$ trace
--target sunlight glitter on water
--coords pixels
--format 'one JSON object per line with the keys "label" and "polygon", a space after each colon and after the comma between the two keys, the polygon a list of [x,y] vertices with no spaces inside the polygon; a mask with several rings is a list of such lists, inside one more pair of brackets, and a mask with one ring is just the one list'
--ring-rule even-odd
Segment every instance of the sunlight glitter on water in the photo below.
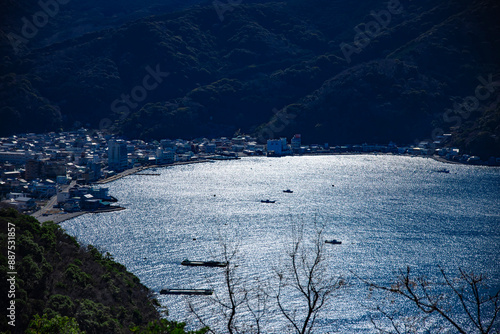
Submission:
{"label": "sunlight glitter on water", "polygon": [[[89,243],[109,252],[155,292],[164,287],[206,287],[209,280],[218,290],[221,276],[214,270],[186,268],[178,264],[184,259],[209,260],[219,258],[219,242],[221,238],[238,245],[240,253],[238,270],[245,280],[256,275],[265,280],[273,276],[273,268],[283,261],[292,226],[303,223],[310,231],[315,222],[324,225],[327,239],[341,239],[341,247],[330,247],[332,267],[339,275],[352,279],[351,271],[373,281],[388,283],[396,277],[398,270],[410,265],[417,271],[434,277],[439,265],[453,273],[460,267],[473,268],[489,274],[499,286],[500,261],[498,251],[500,244],[499,199],[500,169],[455,165],[446,166],[450,174],[434,173],[444,165],[430,159],[387,156],[360,155],[356,156],[331,156],[268,158],[246,158],[241,160],[179,166],[159,169],[161,176],[131,176],[109,184],[110,192],[128,210],[96,215],[86,215],[60,224],[83,243]],[[335,304],[319,321],[318,333],[339,330],[343,333],[373,332],[368,320],[369,308],[359,306],[367,299],[368,292],[362,284],[355,283]],[[160,301],[169,308],[172,319],[191,319],[180,297],[161,297]],[[274,319],[268,319],[269,329],[284,326],[286,320],[271,312]],[[260,203],[262,199],[276,200],[274,204]],[[293,194],[283,193],[284,189],[293,189]]]}

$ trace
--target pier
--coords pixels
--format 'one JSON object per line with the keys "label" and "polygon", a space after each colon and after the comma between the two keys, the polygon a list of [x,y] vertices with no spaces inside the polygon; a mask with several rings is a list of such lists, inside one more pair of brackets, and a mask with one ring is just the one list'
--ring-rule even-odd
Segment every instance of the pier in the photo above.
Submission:
{"label": "pier", "polygon": [[207,261],[193,261],[185,260],[181,262],[182,265],[187,266],[197,266],[216,267],[223,267],[227,266],[228,263],[227,262]]}
{"label": "pier", "polygon": [[176,295],[211,295],[213,294],[213,290],[205,289],[162,289],[159,294]]}

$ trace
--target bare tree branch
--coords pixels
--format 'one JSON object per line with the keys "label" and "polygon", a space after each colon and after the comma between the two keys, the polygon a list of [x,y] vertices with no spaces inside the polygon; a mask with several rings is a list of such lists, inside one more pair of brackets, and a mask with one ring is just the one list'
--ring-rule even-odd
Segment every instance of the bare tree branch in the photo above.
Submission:
{"label": "bare tree branch", "polygon": [[196,310],[194,305],[191,301],[191,300],[186,299],[188,306],[188,307],[190,311],[202,325],[203,327],[208,328],[208,331],[213,334],[216,334],[212,328],[208,325],[200,315],[198,311]]}
{"label": "bare tree branch", "polygon": [[[255,288],[250,289],[246,287],[242,279],[239,275],[238,264],[240,262],[239,245],[232,240],[219,236],[220,252],[212,255],[227,264],[220,273],[222,277],[222,284],[216,284],[214,293],[209,299],[213,308],[211,316],[215,312],[224,319],[223,328],[221,328],[220,318],[218,323],[211,324],[214,326],[207,326],[208,321],[204,320],[201,314],[190,304],[190,310],[204,326],[209,327],[211,332],[220,331],[225,333],[234,334],[244,333],[250,328],[252,333],[259,334],[261,330],[261,322],[267,312],[267,298],[263,290],[255,292]],[[243,314],[245,310],[249,312],[248,316],[244,318]]]}
{"label": "bare tree branch", "polygon": [[[468,326],[476,328],[480,334],[499,333],[498,315],[500,311],[500,290],[492,295],[485,295],[485,288],[485,276],[472,273],[467,273],[459,268],[460,275],[454,280],[450,279],[441,267],[440,270],[444,283],[431,282],[424,277],[420,277],[412,278],[409,266],[405,271],[401,273],[397,280],[391,287],[387,287],[375,284],[362,279],[371,289],[376,289],[401,296],[412,303],[421,311],[426,314],[437,314],[460,333],[464,334],[468,333]],[[462,312],[468,321],[465,325],[456,320],[457,315],[446,308],[446,302],[450,302],[456,300]],[[437,293],[432,287],[440,286],[444,290],[448,292],[446,295],[444,292]],[[387,318],[393,320],[386,313],[382,312]]]}
{"label": "bare tree branch", "polygon": [[[311,333],[315,325],[317,317],[330,298],[333,292],[341,287],[345,283],[342,279],[336,278],[328,271],[327,262],[325,257],[323,229],[316,227],[315,233],[311,243],[304,239],[304,224],[295,228],[295,233],[291,249],[288,254],[290,265],[286,270],[277,271],[278,281],[278,291],[275,297],[280,312],[294,328],[295,332],[300,334]],[[298,312],[304,316],[296,318],[297,310],[290,311],[284,304],[283,295],[284,289],[289,289],[296,290],[299,294],[304,305],[303,313]]]}

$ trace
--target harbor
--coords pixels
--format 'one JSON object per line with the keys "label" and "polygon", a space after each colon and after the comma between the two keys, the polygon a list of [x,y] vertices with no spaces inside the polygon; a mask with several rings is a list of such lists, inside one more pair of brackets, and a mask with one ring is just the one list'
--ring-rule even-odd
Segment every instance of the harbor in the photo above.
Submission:
{"label": "harbor", "polygon": [[[369,310],[358,306],[360,301],[367,303],[368,290],[352,273],[381,284],[397,277],[400,270],[411,264],[417,275],[424,274],[433,279],[440,275],[439,266],[451,274],[456,274],[458,266],[468,271],[481,267],[489,277],[498,278],[498,268],[490,264],[497,260],[498,230],[498,169],[459,165],[445,165],[451,173],[435,173],[444,165],[434,160],[390,155],[331,155],[321,156],[284,157],[277,159],[258,157],[200,165],[189,165],[163,169],[158,177],[129,177],[109,184],[110,192],[128,206],[127,210],[110,214],[81,216],[62,223],[61,227],[80,241],[102,247],[138,276],[145,285],[158,293],[156,297],[162,306],[168,308],[171,317],[185,319],[191,315],[183,303],[183,295],[159,295],[161,289],[212,289],[215,296],[225,296],[224,268],[180,265],[185,258],[191,261],[224,261],[222,242],[238,252],[230,263],[247,289],[267,283],[274,284],[275,270],[284,266],[295,231],[304,223],[304,240],[312,238],[315,227],[323,226],[325,235],[320,240],[328,260],[327,268],[351,283],[348,293],[335,298],[318,320],[322,323],[317,333],[333,332],[369,334]],[[204,304],[199,311],[217,321],[219,314]],[[286,332],[280,319],[267,319],[276,332]],[[276,204],[261,204],[260,199],[277,200]],[[325,244],[325,240],[342,241],[341,245]],[[186,294],[187,299],[206,297]],[[293,190],[294,194],[282,193],[287,189]],[[471,243],[476,247],[463,247]],[[293,296],[285,302],[293,302]]]}

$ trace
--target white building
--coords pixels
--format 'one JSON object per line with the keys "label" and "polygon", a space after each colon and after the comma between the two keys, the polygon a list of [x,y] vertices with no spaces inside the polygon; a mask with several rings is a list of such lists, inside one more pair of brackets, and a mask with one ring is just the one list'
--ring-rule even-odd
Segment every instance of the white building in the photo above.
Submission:
{"label": "white building", "polygon": [[209,143],[205,145],[205,153],[215,153],[216,151],[216,144],[214,143]]}
{"label": "white building", "polygon": [[67,191],[63,191],[65,192],[61,192],[57,193],[57,203],[64,203],[70,199],[70,193]]}
{"label": "white building", "polygon": [[17,151],[17,152],[4,151],[0,151],[0,162],[8,162],[12,164],[20,165],[25,164],[28,159],[32,157],[26,153],[28,152],[21,152]]}
{"label": "white building", "polygon": [[280,138],[279,140],[275,139],[271,139],[267,141],[267,149],[268,155],[273,155],[280,156],[292,154],[292,151],[289,145],[287,145],[287,141],[286,138]]}
{"label": "white building", "polygon": [[160,148],[158,148],[156,153],[156,157],[158,160],[158,162],[163,164],[166,163],[171,163],[175,162],[176,158],[176,153],[170,150],[163,150]]}
{"label": "white building", "polygon": [[109,168],[116,171],[120,171],[126,169],[128,165],[127,148],[127,143],[122,140],[110,140],[108,144],[108,162]]}
{"label": "white building", "polygon": [[11,193],[7,194],[7,199],[11,199],[15,200],[19,198],[26,197],[28,197],[28,195],[24,193]]}
{"label": "white building", "polygon": [[277,139],[269,139],[267,142],[267,150],[268,154],[273,153],[276,155],[282,155],[282,141]]}
{"label": "white building", "polygon": [[301,147],[301,135],[299,134],[295,134],[293,138],[292,136],[291,143],[291,147],[294,152],[297,151],[299,151]]}

